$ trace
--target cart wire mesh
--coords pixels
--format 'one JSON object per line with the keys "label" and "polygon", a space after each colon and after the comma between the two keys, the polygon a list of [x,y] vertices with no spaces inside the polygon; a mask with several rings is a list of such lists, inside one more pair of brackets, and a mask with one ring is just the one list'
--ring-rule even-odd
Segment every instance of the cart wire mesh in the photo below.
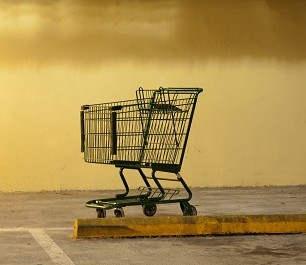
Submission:
{"label": "cart wire mesh", "polygon": [[198,95],[203,90],[200,88],[161,88],[157,90],[146,90],[139,88],[136,92],[136,99],[130,100],[107,103],[82,106],[81,115],[81,148],[84,153],[84,161],[91,163],[112,164],[124,166],[132,165],[138,167],[146,167],[150,168],[153,164],[172,165],[181,166],[185,150]]}

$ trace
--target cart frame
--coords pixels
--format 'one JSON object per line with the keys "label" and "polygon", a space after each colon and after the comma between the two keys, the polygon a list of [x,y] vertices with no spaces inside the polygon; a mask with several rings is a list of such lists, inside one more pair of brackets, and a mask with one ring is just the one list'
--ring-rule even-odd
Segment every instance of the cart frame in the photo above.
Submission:
{"label": "cart frame", "polygon": [[[192,192],[180,174],[186,148],[197,101],[198,94],[202,92],[202,88],[161,88],[157,90],[146,90],[139,88],[136,92],[136,100],[131,100],[89,105],[83,105],[81,109],[81,150],[84,154],[84,161],[90,163],[111,164],[119,168],[119,175],[126,191],[111,198],[95,199],[87,202],[85,206],[96,209],[98,218],[106,218],[106,210],[113,209],[116,217],[124,217],[123,207],[141,204],[145,216],[153,216],[156,212],[158,204],[179,203],[184,215],[197,215],[196,208],[188,203],[192,197]],[[137,171],[146,186],[139,187],[139,195],[128,196],[130,189],[124,173],[126,169]],[[186,197],[179,197],[180,190],[166,188],[160,183],[166,181],[178,181],[187,193]],[[177,178],[163,178],[155,176],[157,172],[165,172],[169,174],[175,174]],[[151,177],[145,174],[142,168],[148,168],[152,170]],[[149,180],[153,181],[154,187],[150,184]]]}

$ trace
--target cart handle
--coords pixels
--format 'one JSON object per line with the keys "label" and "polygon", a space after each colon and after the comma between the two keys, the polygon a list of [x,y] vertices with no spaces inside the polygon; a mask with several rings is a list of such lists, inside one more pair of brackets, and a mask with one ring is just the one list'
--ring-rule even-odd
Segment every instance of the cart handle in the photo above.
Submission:
{"label": "cart handle", "polygon": [[166,91],[170,93],[177,93],[186,94],[195,93],[199,94],[199,93],[203,92],[203,88],[177,88],[171,87],[167,88],[161,87],[160,86],[159,91]]}

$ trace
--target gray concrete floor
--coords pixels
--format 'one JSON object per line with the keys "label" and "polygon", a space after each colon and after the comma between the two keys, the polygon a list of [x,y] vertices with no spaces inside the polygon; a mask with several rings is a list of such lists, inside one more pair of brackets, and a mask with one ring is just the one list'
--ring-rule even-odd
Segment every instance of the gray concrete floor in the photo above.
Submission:
{"label": "gray concrete floor", "polygon": [[[179,237],[157,238],[109,239],[75,239],[71,237],[74,220],[78,218],[96,218],[95,210],[86,208],[84,204],[87,200],[110,197],[116,193],[112,191],[60,191],[62,192],[16,193],[0,193],[0,264],[111,264],[167,264],[171,263],[182,264],[306,264],[306,235],[257,235],[210,237]],[[231,214],[271,214],[306,213],[306,186],[289,187],[226,188],[201,188],[191,189],[194,193],[192,204],[198,209],[198,215]],[[158,205],[158,210],[156,216],[175,215],[182,215],[181,210],[177,204],[170,204],[166,205]],[[143,216],[141,206],[125,207],[125,217]],[[107,217],[113,217],[113,211],[107,211]]]}

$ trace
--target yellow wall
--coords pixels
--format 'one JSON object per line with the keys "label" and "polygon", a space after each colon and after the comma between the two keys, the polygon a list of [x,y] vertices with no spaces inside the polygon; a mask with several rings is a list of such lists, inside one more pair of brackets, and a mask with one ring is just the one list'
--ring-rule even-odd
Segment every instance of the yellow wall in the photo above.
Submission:
{"label": "yellow wall", "polygon": [[[140,86],[147,88],[157,88],[161,86],[193,86],[202,87],[206,90],[200,96],[182,172],[188,184],[196,186],[283,185],[306,184],[306,1],[290,0],[172,1],[42,1],[42,5],[30,1],[15,1],[15,5],[7,1],[0,1],[0,125],[0,191],[26,191],[72,189],[110,189],[122,187],[116,169],[110,166],[88,164],[83,161],[79,142],[79,111],[81,105],[134,98],[135,90]],[[132,175],[130,180],[133,187],[138,186],[138,178]]]}

